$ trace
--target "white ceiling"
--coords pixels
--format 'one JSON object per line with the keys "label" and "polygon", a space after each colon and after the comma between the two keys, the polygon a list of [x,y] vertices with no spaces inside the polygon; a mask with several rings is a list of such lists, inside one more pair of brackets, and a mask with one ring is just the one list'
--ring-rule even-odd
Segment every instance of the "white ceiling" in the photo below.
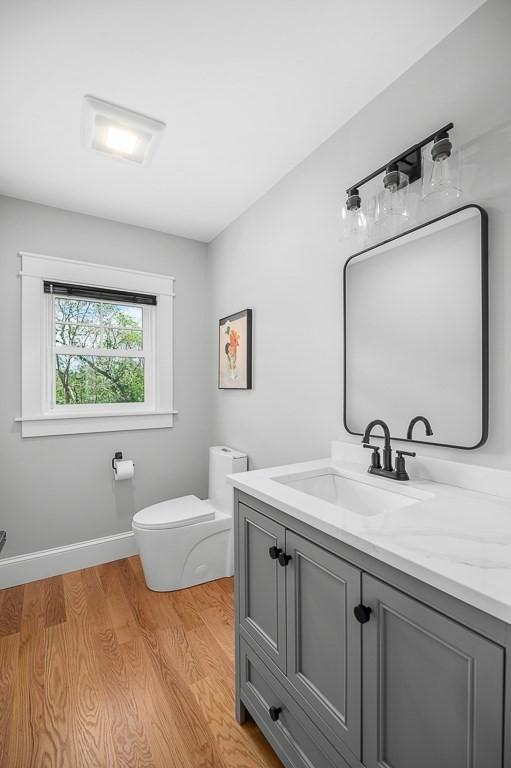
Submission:
{"label": "white ceiling", "polygon": [[[482,4],[480,0],[184,0],[4,0],[0,4],[0,193],[208,241],[218,233],[314,149]],[[80,145],[80,121],[83,95],[88,93],[165,121],[167,125],[151,167],[145,168],[85,151]]]}

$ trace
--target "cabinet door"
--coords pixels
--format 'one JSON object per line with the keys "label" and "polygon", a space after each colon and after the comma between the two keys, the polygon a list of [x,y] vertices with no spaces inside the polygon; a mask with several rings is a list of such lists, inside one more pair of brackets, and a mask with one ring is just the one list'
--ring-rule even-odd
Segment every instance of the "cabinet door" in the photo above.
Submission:
{"label": "cabinet door", "polygon": [[240,590],[240,626],[272,659],[283,672],[286,667],[286,638],[285,567],[280,565],[278,559],[271,559],[270,548],[275,547],[283,552],[285,545],[285,528],[243,504],[239,502],[238,515]]}
{"label": "cabinet door", "polygon": [[363,630],[364,707],[364,764],[371,768],[486,768],[502,768],[504,650],[470,630],[369,576],[363,575],[363,601],[373,612]]}
{"label": "cabinet door", "polygon": [[288,646],[288,678],[303,698],[303,706],[315,721],[321,720],[328,725],[339,742],[348,746],[353,754],[359,757],[361,749],[361,626],[353,616],[353,608],[360,603],[361,571],[304,538],[286,531],[286,552],[292,557],[287,568]]}

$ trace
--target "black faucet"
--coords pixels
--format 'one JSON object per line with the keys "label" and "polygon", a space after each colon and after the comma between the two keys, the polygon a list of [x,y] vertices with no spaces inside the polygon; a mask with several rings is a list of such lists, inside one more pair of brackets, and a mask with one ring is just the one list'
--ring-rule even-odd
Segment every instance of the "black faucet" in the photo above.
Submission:
{"label": "black faucet", "polygon": [[[368,469],[369,473],[401,481],[409,480],[409,476],[406,469],[404,456],[416,456],[415,452],[408,452],[400,450],[396,451],[397,456],[395,470],[392,464],[392,452],[390,432],[388,425],[381,419],[372,420],[367,426],[362,441],[364,447],[372,449],[371,463]],[[379,446],[374,446],[369,443],[370,436],[372,429],[376,426],[380,426],[384,434],[383,463],[383,467],[381,466],[379,450]]]}
{"label": "black faucet", "polygon": [[[381,426],[384,434],[383,465],[384,471],[392,471],[392,453],[390,433],[389,427],[383,420],[375,419],[367,425],[362,441],[365,447],[373,447],[369,445],[370,433],[375,426]],[[378,464],[379,462],[379,453],[378,455]]]}
{"label": "black faucet", "polygon": [[415,416],[410,422],[407,432],[407,440],[412,440],[413,429],[417,423],[422,422],[425,427],[425,433],[428,437],[433,435],[433,431],[431,425],[429,421],[426,417],[422,416]]}

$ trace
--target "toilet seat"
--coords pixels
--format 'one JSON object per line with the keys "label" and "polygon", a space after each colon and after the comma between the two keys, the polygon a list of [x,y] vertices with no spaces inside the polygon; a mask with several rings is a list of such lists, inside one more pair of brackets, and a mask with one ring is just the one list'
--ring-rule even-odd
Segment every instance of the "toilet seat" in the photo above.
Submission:
{"label": "toilet seat", "polygon": [[136,513],[133,518],[133,528],[140,530],[158,530],[184,527],[194,524],[213,520],[215,516],[215,510],[208,501],[204,501],[193,495],[189,495],[160,502],[145,508]]}

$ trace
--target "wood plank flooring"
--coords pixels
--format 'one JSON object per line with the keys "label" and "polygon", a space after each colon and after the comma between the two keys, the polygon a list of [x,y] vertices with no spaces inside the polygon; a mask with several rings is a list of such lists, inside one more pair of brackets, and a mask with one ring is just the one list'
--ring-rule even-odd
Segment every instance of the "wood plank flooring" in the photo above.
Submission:
{"label": "wood plank flooring", "polygon": [[0,591],[0,768],[281,768],[281,764],[253,722],[239,727],[234,718],[234,612],[232,579],[224,579],[174,593],[153,593],[146,588],[139,559],[135,557]]}

